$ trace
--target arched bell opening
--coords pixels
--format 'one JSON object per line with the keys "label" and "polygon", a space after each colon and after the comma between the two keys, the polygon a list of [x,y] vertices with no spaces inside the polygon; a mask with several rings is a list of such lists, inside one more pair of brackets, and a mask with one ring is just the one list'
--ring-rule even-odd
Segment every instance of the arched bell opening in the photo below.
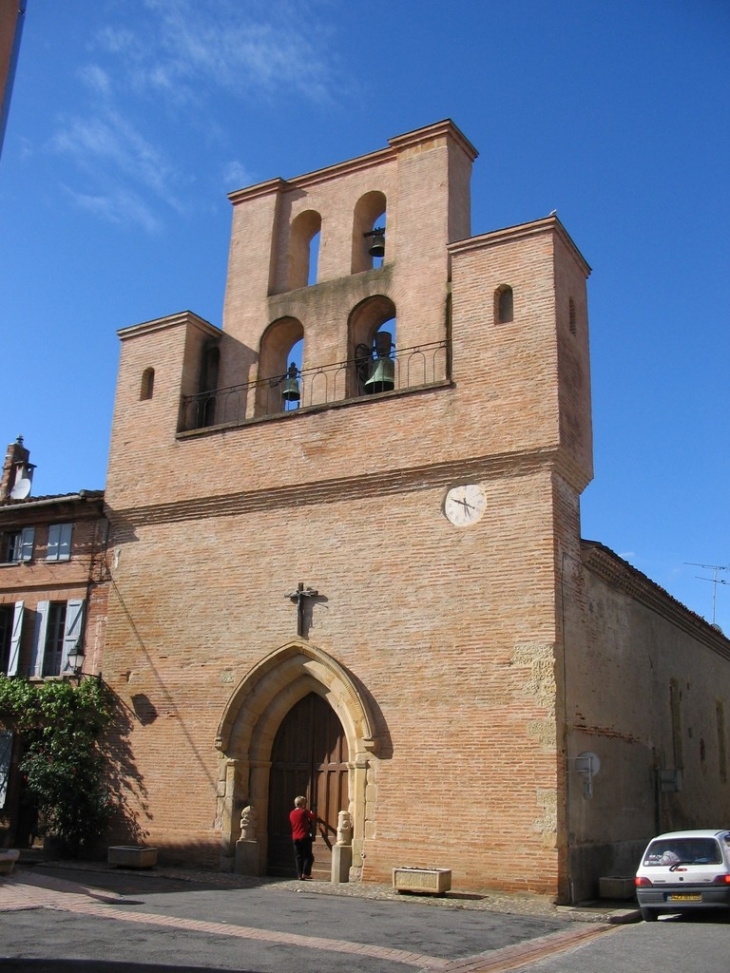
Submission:
{"label": "arched bell opening", "polygon": [[308,210],[299,214],[291,223],[289,237],[289,277],[288,284],[290,290],[311,285],[317,282],[320,240],[322,223],[320,214],[313,210]]}
{"label": "arched bell opening", "polygon": [[389,298],[380,295],[365,300],[354,309],[348,321],[350,349],[350,358],[353,363],[350,376],[349,396],[370,395],[393,390],[397,385],[395,353],[396,347],[396,307]]}
{"label": "arched bell opening", "polygon": [[385,260],[386,248],[386,197],[381,191],[371,191],[360,198],[355,207],[353,221],[352,262],[352,272],[357,273],[382,266]]}
{"label": "arched bell opening", "polygon": [[298,408],[301,403],[301,367],[303,352],[304,331],[301,322],[297,318],[287,317],[278,320],[269,325],[262,337],[260,350],[256,407],[256,415],[266,415]]}
{"label": "arched bell opening", "polygon": [[[253,807],[255,824],[254,844],[247,847],[249,867],[247,874],[265,874],[271,860],[292,854],[284,830],[270,836],[271,821],[282,817],[285,802],[292,802],[296,794],[287,791],[301,785],[302,775],[278,783],[274,777],[287,771],[281,753],[286,747],[286,736],[302,726],[301,708],[314,707],[320,715],[330,713],[327,726],[313,731],[322,755],[326,741],[334,742],[342,759],[317,763],[318,804],[330,774],[336,795],[327,811],[325,832],[328,843],[333,843],[332,826],[337,824],[333,805],[345,801],[342,787],[346,786],[347,807],[353,824],[352,843],[353,869],[362,863],[368,775],[375,743],[368,706],[350,675],[332,657],[309,644],[292,642],[275,651],[255,666],[235,691],[224,712],[216,743],[221,755],[221,795],[218,802],[218,818],[221,830],[223,856],[234,867],[243,860],[237,853],[242,808]],[[320,834],[320,858],[324,857],[327,843]],[[277,734],[284,733],[283,743],[277,747]],[[314,693],[317,701],[302,702]],[[341,735],[339,742],[335,739],[338,725]],[[348,769],[343,779],[343,762]],[[281,805],[274,808],[272,798]]]}

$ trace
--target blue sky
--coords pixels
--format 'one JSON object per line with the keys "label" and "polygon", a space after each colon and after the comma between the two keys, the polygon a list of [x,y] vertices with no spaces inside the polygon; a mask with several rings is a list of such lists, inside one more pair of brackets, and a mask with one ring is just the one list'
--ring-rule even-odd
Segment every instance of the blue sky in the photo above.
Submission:
{"label": "blue sky", "polygon": [[697,612],[715,621],[730,633],[730,569],[713,590],[712,572],[686,562],[730,567],[728,387],[730,247],[730,4],[725,0],[398,0],[387,3],[328,0],[29,0],[0,170],[0,291],[5,399],[0,426],[0,447],[22,434],[37,466],[34,495],[103,487],[121,328],[187,308],[220,325],[231,214],[227,192],[274,176],[291,177],[384,147],[388,138],[450,116],[481,152],[473,168],[473,234],[557,213],[593,269],[589,289],[596,477],[582,498],[583,535],[606,544]]}

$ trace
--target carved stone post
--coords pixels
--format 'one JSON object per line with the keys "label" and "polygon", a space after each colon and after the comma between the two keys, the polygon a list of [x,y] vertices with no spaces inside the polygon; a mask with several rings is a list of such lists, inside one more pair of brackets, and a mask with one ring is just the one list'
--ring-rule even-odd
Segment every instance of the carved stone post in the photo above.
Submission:
{"label": "carved stone post", "polygon": [[346,811],[338,812],[337,839],[332,851],[331,880],[333,884],[345,883],[349,881],[350,870],[352,863],[352,822],[351,815]]}
{"label": "carved stone post", "polygon": [[235,852],[235,872],[244,875],[257,876],[261,874],[260,867],[259,844],[257,837],[257,814],[253,806],[246,806],[242,811],[240,823],[241,837],[236,841]]}

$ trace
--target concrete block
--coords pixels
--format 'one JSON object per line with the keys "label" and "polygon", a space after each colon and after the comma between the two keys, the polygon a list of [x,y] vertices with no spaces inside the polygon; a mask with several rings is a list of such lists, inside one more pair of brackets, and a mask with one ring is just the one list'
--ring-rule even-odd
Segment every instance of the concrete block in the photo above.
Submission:
{"label": "concrete block", "polygon": [[115,866],[142,869],[154,867],[157,862],[157,848],[140,846],[109,846],[108,851],[108,863]]}
{"label": "concrete block", "polygon": [[18,859],[19,855],[19,850],[15,849],[4,849],[0,851],[0,874],[8,874],[12,872],[15,863]]}
{"label": "concrete block", "polygon": [[402,866],[393,868],[393,887],[399,892],[408,891],[439,895],[443,894],[451,888],[452,869],[409,867]]}

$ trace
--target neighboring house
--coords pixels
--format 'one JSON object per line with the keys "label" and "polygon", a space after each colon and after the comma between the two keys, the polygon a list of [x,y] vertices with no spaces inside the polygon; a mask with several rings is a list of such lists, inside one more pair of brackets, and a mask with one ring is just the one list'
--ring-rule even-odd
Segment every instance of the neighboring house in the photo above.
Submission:
{"label": "neighboring house", "polygon": [[[77,674],[68,662],[71,654],[83,655],[82,670],[89,673],[100,672],[107,602],[104,562],[108,525],[104,512],[104,491],[89,491],[46,497],[31,497],[32,468],[21,438],[7,449],[0,487],[0,674],[37,680],[69,677]],[[15,831],[19,782],[11,771],[18,758],[18,746],[6,729],[0,737],[0,822],[5,830]],[[22,835],[13,835],[15,841],[22,843]]]}

